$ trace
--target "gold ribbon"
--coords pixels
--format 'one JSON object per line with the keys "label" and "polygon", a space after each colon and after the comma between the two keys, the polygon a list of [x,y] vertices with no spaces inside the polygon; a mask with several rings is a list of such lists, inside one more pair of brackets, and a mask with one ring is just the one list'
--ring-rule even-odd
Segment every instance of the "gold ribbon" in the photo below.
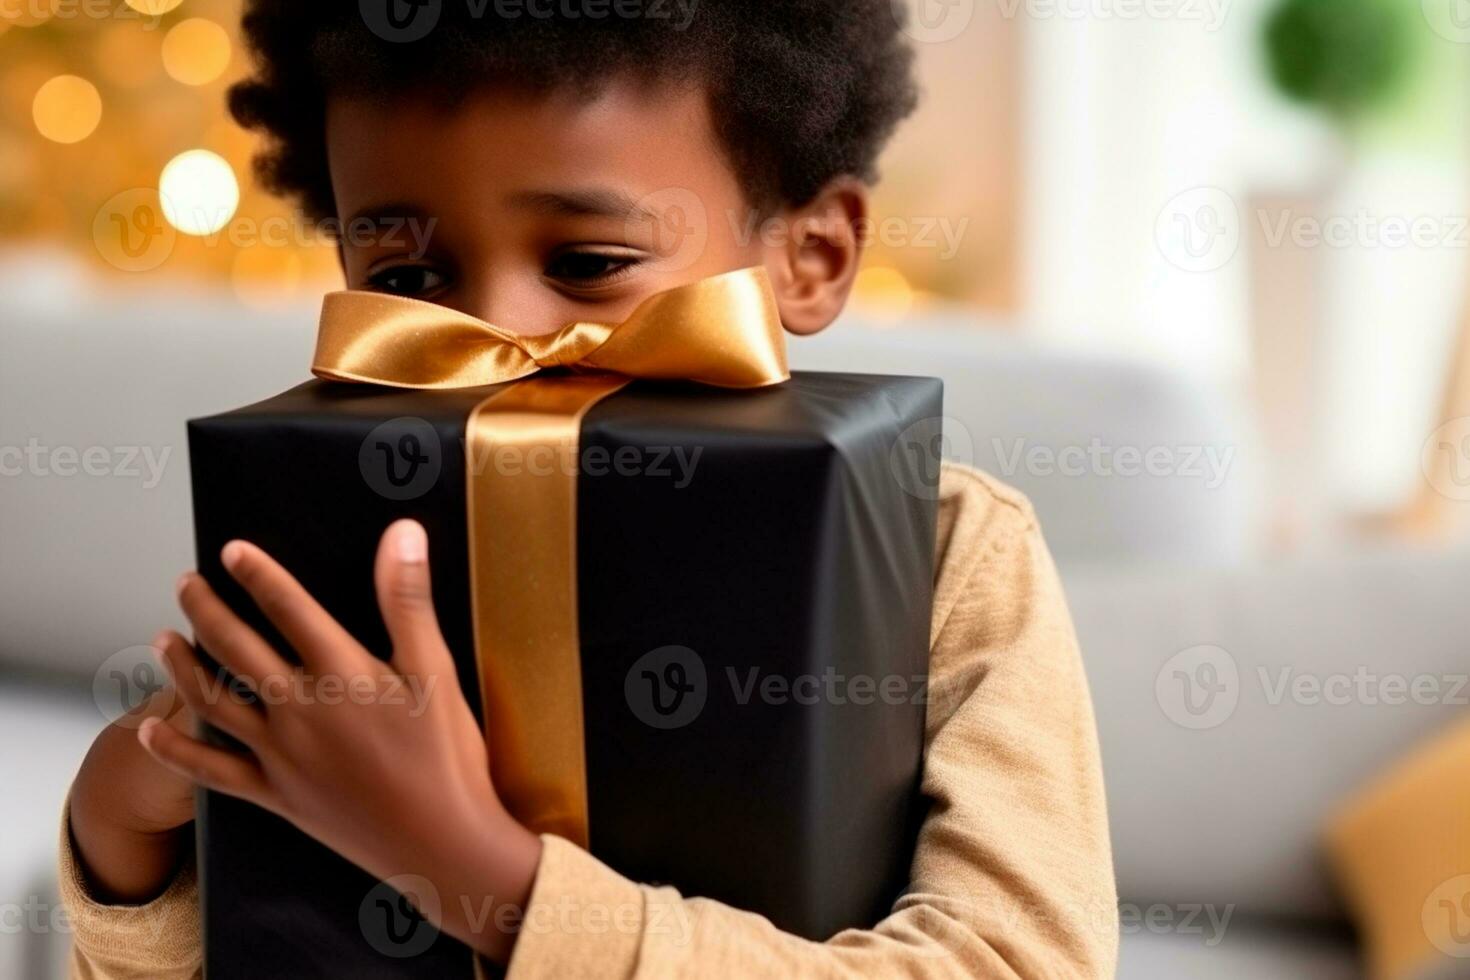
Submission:
{"label": "gold ribbon", "polygon": [[542,336],[520,336],[463,313],[414,299],[363,291],[334,292],[325,298],[312,372],[324,379],[426,389],[462,388],[513,381],[556,366],[612,372],[632,378],[687,380],[720,387],[749,388],[776,384],[789,378],[780,318],[765,270],[752,267],[658,293],[644,301],[619,325],[579,322]]}
{"label": "gold ribbon", "polygon": [[728,388],[758,388],[789,379],[779,313],[764,269],[752,268],[717,276],[651,296],[619,325],[577,322],[545,336],[521,336],[433,303],[369,292],[333,292],[325,298],[312,371],[323,379],[425,389],[476,387],[526,379],[550,367],[574,371],[532,379],[496,391],[474,408],[466,425],[467,484],[473,625],[486,730],[496,789],[512,814],[536,832],[555,833],[586,848],[589,829],[576,585],[576,494],[579,451],[580,424],[588,409],[635,378],[688,380]]}

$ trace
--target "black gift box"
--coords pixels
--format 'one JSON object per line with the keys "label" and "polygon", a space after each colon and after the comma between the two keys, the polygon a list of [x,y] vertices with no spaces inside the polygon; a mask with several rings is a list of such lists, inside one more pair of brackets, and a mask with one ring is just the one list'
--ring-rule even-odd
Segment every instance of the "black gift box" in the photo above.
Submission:
{"label": "black gift box", "polygon": [[[800,373],[770,389],[731,391],[678,383],[637,382],[593,407],[583,420],[576,474],[579,621],[591,852],[623,874],[764,914],[783,929],[816,939],[881,920],[907,880],[917,822],[932,593],[935,509],[930,436],[937,435],[942,386],[931,379]],[[468,700],[480,712],[468,582],[465,422],[491,389],[416,391],[314,381],[249,407],[188,424],[199,570],[231,606],[274,643],[285,646],[219,564],[219,550],[233,537],[254,541],[280,560],[353,635],[381,657],[390,649],[371,585],[373,558],[381,531],[396,518],[414,517],[428,529],[437,610]],[[271,814],[230,797],[202,792],[197,817],[206,973],[209,980],[262,977],[469,977],[468,949],[419,920],[383,885]]]}

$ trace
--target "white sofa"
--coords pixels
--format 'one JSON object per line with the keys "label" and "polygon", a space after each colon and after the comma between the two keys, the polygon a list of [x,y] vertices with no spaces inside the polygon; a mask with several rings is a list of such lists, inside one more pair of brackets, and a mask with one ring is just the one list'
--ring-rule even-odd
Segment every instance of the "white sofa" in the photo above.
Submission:
{"label": "white sofa", "polygon": [[[1227,399],[1137,365],[1085,359],[1037,348],[1012,331],[980,331],[958,316],[939,316],[902,328],[874,329],[853,321],[794,347],[796,366],[944,376],[953,451],[1023,488],[1036,504],[1067,583],[1095,696],[1107,775],[1125,928],[1120,973],[1127,978],[1360,976],[1360,959],[1316,850],[1316,829],[1331,803],[1462,708],[1271,703],[1280,668],[1321,675],[1355,671],[1443,675],[1462,670],[1469,611],[1456,592],[1470,571],[1470,553],[1386,553],[1273,565],[1258,557],[1253,537],[1254,443]],[[92,696],[93,676],[104,659],[181,621],[172,604],[172,582],[192,561],[184,419],[256,400],[306,377],[314,311],[244,312],[228,299],[205,294],[108,294],[11,282],[0,297],[0,447],[104,447],[110,475],[0,475],[0,735],[8,786],[0,810],[0,911],[48,901],[55,822],[65,788],[101,716]],[[1064,474],[1036,464],[1008,470],[1017,438],[1028,447],[1234,447],[1234,463],[1218,486],[1183,475]],[[1202,644],[1223,648],[1239,675],[1235,712],[1213,728],[1188,729],[1155,683],[1171,657]],[[0,929],[0,976],[47,977],[57,969],[65,928]],[[170,452],[158,483],[116,472],[126,446]]]}

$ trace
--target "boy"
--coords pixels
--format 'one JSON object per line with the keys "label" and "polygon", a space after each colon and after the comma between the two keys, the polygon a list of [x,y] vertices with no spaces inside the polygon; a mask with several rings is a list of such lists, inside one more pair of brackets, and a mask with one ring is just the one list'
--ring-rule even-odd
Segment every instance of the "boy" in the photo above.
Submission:
{"label": "boy", "polygon": [[[1115,899],[1096,734],[1079,658],[1056,574],[1027,501],[974,471],[947,466],[942,477],[923,791],[929,804],[906,892],[885,921],[817,943],[781,933],[760,916],[627,880],[569,842],[520,827],[496,797],[488,748],[460,690],[431,606],[423,528],[404,520],[385,531],[374,573],[396,670],[437,686],[421,716],[396,703],[272,701],[264,711],[207,695],[193,648],[173,631],[154,640],[174,683],[129,721],[102,732],[75,780],[62,839],[62,886],[75,926],[75,977],[185,979],[200,969],[197,901],[188,834],[196,783],[267,807],[382,879],[411,867],[444,895],[477,897],[525,913],[518,930],[474,900],[421,911],[514,976],[771,975],[1111,976],[1116,953]],[[857,271],[873,163],[889,132],[914,104],[909,52],[889,0],[706,0],[684,21],[661,17],[653,4],[388,4],[395,19],[369,17],[373,4],[253,0],[243,21],[259,70],[231,93],[235,117],[273,138],[259,169],[272,188],[299,196],[310,214],[356,227],[433,221],[426,247],[411,235],[344,235],[339,248],[348,286],[421,298],[530,335],[577,321],[619,322],[652,293],[735,269],[762,265],[770,275],[785,328],[802,335],[827,327],[843,307]],[[267,554],[247,542],[230,542],[221,558],[314,674],[364,678],[376,662]],[[191,572],[179,580],[179,600],[201,643],[253,688],[288,683],[292,667]],[[191,737],[197,716],[236,736],[251,752],[230,754]],[[566,928],[558,908],[617,909],[606,928]],[[434,23],[409,41],[410,20],[433,12]],[[783,234],[750,234],[772,220]]]}

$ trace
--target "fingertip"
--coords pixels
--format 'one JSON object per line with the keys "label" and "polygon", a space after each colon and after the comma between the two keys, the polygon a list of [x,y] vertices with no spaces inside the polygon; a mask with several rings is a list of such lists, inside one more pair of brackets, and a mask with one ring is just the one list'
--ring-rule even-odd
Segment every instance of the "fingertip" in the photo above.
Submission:
{"label": "fingertip", "polygon": [[150,716],[141,721],[137,730],[137,737],[144,747],[151,752],[154,750],[155,735],[153,733],[156,727],[163,722],[157,717]]}
{"label": "fingertip", "polygon": [[220,559],[226,570],[233,574],[246,555],[246,542],[236,539],[228,542],[221,548]]}
{"label": "fingertip", "polygon": [[428,542],[427,533],[420,523],[412,519],[401,519],[391,524],[387,532],[390,552],[397,561],[404,564],[414,565],[423,564],[427,562]]}

